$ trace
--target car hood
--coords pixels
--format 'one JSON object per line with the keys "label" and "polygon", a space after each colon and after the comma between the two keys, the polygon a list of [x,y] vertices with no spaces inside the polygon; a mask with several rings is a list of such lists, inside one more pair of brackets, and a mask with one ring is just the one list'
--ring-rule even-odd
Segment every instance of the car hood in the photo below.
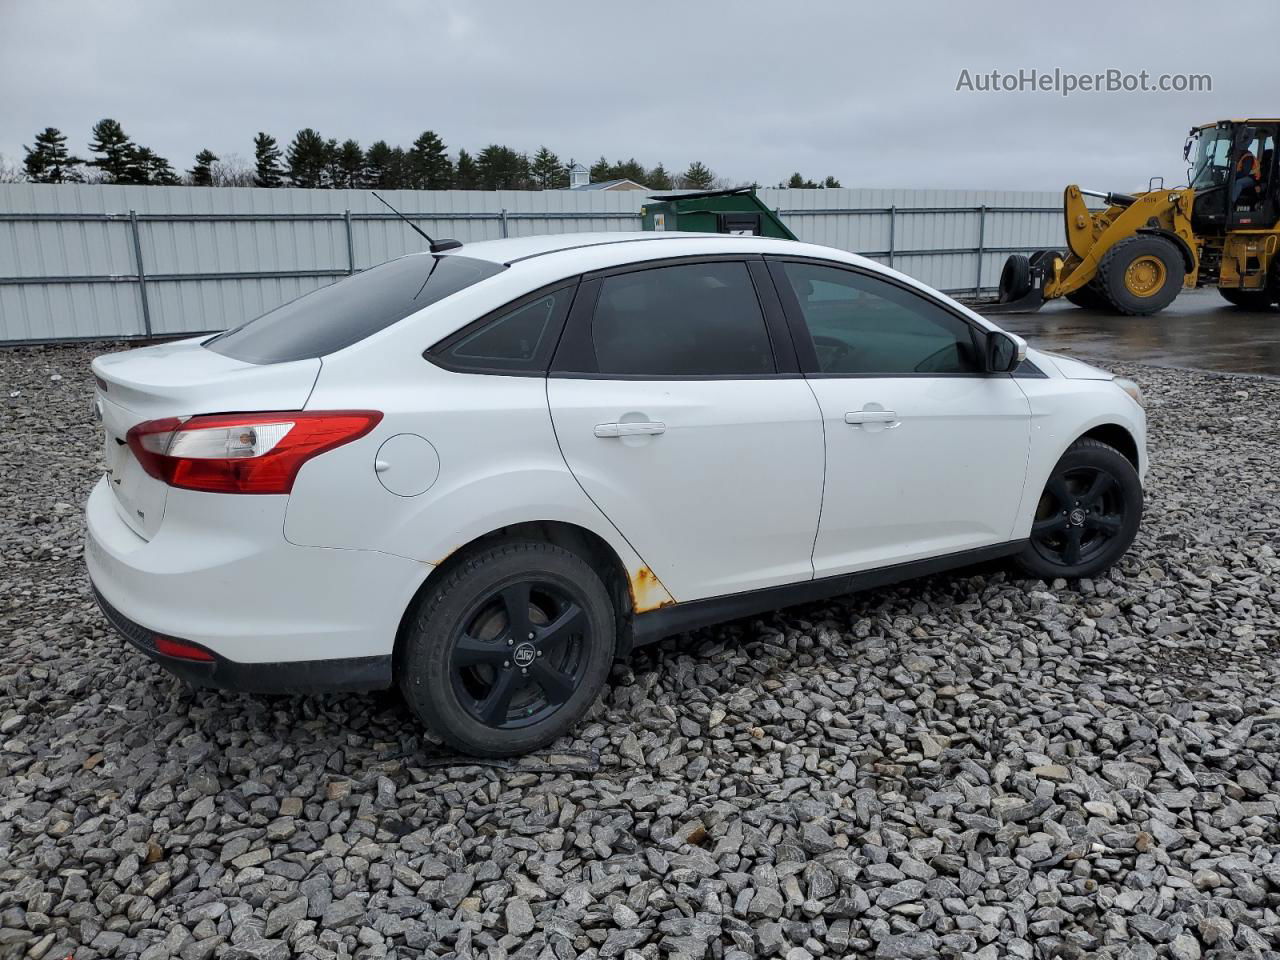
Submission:
{"label": "car hood", "polygon": [[1036,356],[1044,358],[1053,365],[1064,378],[1086,380],[1115,380],[1115,374],[1071,357],[1060,354],[1041,351],[1035,351]]}

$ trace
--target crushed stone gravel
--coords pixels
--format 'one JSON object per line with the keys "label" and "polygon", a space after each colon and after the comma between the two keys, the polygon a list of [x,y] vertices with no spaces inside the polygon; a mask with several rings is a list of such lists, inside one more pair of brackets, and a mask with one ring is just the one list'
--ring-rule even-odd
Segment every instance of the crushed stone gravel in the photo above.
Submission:
{"label": "crushed stone gravel", "polygon": [[445,755],[419,731],[395,696],[254,697],[186,689],[114,636],[94,606],[81,560],[83,502],[100,469],[97,428],[90,418],[88,359],[118,344],[0,350],[0,957],[283,958],[477,956],[521,958],[974,957],[1265,957],[1280,949],[1280,382],[1122,365],[1147,394],[1152,462],[1145,524],[1133,549],[1106,577],[1070,583],[1023,581],[1001,566],[959,572],[705,629],[640,652],[615,668],[606,695],[570,738],[538,757],[484,765]]}

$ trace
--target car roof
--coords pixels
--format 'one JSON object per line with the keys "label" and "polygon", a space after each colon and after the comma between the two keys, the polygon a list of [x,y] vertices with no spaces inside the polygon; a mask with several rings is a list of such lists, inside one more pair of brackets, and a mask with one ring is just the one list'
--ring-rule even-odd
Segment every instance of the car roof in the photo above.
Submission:
{"label": "car roof", "polygon": [[655,254],[638,251],[635,245],[645,243],[675,243],[684,241],[682,253],[688,253],[689,241],[702,240],[708,253],[719,253],[740,250],[744,252],[783,252],[794,245],[794,241],[748,236],[685,232],[635,232],[590,232],[518,237],[463,244],[455,254],[508,265],[544,256],[587,248],[614,247],[613,251],[600,251],[606,255],[613,252],[618,263],[626,263],[636,259],[647,259]]}
{"label": "car roof", "polygon": [[[519,237],[469,243],[440,254],[441,258],[458,257],[483,260],[506,267],[421,310],[428,328],[413,324],[394,324],[361,342],[374,343],[396,335],[398,329],[415,343],[429,327],[436,341],[465,325],[536,292],[578,278],[589,278],[615,269],[696,258],[774,255],[855,268],[889,278],[934,299],[942,300],[983,329],[999,329],[990,320],[913,278],[851,251],[795,240],[753,236],[671,231],[645,232],[595,232]],[[424,250],[409,257],[431,257]]]}
{"label": "car roof", "polygon": [[851,265],[895,279],[926,294],[943,299],[987,329],[996,326],[976,312],[914,278],[861,255],[836,248],[795,240],[744,235],[674,231],[644,232],[595,232],[532,236],[468,243],[447,255],[470,256],[513,267],[510,273],[522,275],[529,289],[567,277],[668,258],[744,254],[788,255]]}

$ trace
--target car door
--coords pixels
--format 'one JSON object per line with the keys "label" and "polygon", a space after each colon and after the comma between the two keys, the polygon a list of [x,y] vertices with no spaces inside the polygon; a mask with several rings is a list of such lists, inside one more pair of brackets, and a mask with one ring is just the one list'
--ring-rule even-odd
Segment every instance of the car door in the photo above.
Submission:
{"label": "car door", "polygon": [[548,380],[548,402],[556,434],[567,464],[583,488],[675,599],[685,601],[812,579],[811,557],[822,493],[824,452],[821,421],[815,397],[796,368],[793,346],[762,258],[688,259],[642,264],[583,279]]}
{"label": "car door", "polygon": [[1030,409],[1026,397],[1010,375],[984,373],[985,332],[945,304],[887,276],[834,263],[777,259],[769,265],[792,327],[799,360],[822,410],[826,439],[826,479],[821,521],[812,559],[818,577],[965,551],[1010,541],[1023,492],[1030,435]]}

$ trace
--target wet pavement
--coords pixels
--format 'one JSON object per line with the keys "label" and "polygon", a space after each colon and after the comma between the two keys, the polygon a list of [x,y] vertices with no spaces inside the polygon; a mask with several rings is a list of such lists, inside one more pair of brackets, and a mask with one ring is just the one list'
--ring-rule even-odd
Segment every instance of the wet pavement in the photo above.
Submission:
{"label": "wet pavement", "polygon": [[1036,315],[995,315],[991,318],[1003,328],[1022,336],[1035,348],[1103,361],[1136,362],[1161,366],[1280,377],[1280,311],[1252,312],[1228,305],[1214,289],[1183,292],[1165,311],[1149,317],[1127,317],[1081,309],[1063,300],[1049,303]]}

